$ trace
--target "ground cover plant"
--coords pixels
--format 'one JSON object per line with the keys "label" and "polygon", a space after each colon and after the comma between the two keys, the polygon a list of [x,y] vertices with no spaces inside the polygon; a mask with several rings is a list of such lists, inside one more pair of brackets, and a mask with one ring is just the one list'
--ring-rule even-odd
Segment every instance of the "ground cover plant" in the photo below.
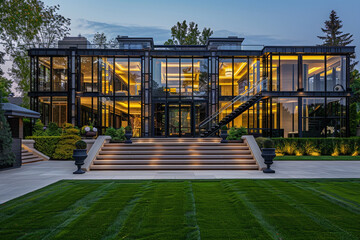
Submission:
{"label": "ground cover plant", "polygon": [[70,180],[62,181],[0,205],[0,235],[2,240],[11,239],[154,239],[324,239],[360,239],[360,179],[329,180],[185,180],[173,181],[159,180],[138,181],[92,180],[80,181]]}

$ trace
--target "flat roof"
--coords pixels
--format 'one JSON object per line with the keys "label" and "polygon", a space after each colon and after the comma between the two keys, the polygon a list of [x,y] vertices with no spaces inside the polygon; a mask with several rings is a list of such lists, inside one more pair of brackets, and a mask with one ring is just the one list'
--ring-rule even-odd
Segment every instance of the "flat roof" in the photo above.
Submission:
{"label": "flat roof", "polygon": [[1,103],[2,107],[2,109],[4,112],[5,116],[20,117],[39,118],[40,118],[40,113],[27,109],[11,103]]}

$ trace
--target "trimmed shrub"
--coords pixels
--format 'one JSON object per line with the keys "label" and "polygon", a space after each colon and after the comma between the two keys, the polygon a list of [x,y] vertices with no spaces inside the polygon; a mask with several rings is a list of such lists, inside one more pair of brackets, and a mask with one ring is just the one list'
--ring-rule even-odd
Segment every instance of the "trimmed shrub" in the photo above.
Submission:
{"label": "trimmed shrub", "polygon": [[132,127],[129,125],[125,127],[125,130],[128,131],[132,131]]}
{"label": "trimmed shrub", "polygon": [[275,144],[276,150],[278,155],[308,155],[312,156],[325,155],[331,155],[335,156],[342,155],[356,155],[359,151],[360,141],[360,137],[351,137],[349,138],[272,138]]}
{"label": "trimmed shrub", "polygon": [[86,149],[87,147],[87,145],[84,141],[80,140],[81,141],[77,141],[75,144],[76,149]]}
{"label": "trimmed shrub", "polygon": [[76,149],[75,144],[78,141],[82,139],[79,136],[79,130],[73,127],[73,125],[66,122],[63,126],[63,132],[60,138],[60,140],[56,146],[55,152],[53,156],[54,159],[68,160],[72,160],[73,150]]}
{"label": "trimmed shrub", "polygon": [[60,136],[28,136],[30,137],[26,137],[26,139],[31,139],[35,141],[34,148],[35,146],[35,149],[51,158],[53,158],[54,153],[57,145],[60,139]]}
{"label": "trimmed shrub", "polygon": [[241,140],[241,137],[246,134],[247,134],[247,132],[246,128],[242,127],[238,128],[233,127],[231,128],[230,128],[228,132],[229,136],[228,135],[227,140]]}
{"label": "trimmed shrub", "polygon": [[125,131],[123,127],[119,128],[120,129],[116,129],[114,128],[110,127],[106,129],[105,134],[106,135],[111,136],[111,139],[117,141],[124,141],[125,139]]}

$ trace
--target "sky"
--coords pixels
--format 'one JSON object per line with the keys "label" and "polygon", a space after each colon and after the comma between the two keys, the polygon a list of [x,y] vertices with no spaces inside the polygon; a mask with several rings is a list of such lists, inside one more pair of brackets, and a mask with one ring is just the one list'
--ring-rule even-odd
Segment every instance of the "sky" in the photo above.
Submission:
{"label": "sky", "polygon": [[[353,34],[354,41],[351,45],[360,46],[360,15],[358,11],[360,7],[360,0],[303,0],[299,1],[291,0],[258,0],[254,1],[234,0],[186,0],[178,1],[166,0],[78,0],[42,0],[47,5],[60,5],[60,13],[64,16],[71,19],[71,35],[76,36],[80,34],[86,37],[91,41],[94,33],[103,32],[110,38],[122,35],[133,37],[153,37],[155,44],[163,44],[170,36],[170,28],[179,21],[187,20],[187,22],[194,21],[199,25],[200,30],[205,27],[210,28],[214,31],[213,37],[239,36],[245,38],[243,45],[250,45],[254,44],[265,45],[316,45],[322,43],[316,36],[323,35],[321,28],[329,17],[331,10],[335,10],[343,23],[343,32]],[[360,48],[355,50],[360,57]]]}

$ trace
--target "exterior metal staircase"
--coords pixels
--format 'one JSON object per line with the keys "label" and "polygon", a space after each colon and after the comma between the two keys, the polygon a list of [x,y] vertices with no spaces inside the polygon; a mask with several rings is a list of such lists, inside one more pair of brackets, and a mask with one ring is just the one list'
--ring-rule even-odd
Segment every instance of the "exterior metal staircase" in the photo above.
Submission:
{"label": "exterior metal staircase", "polygon": [[[263,97],[262,92],[266,91],[267,83],[267,79],[262,79],[264,80],[259,81],[249,89],[247,89],[242,92],[221,108],[218,111],[211,115],[199,124],[200,133],[202,137],[208,137],[213,135],[218,132],[221,127],[229,123],[241,114],[260,101]],[[224,117],[225,118],[219,119],[221,114],[229,112],[230,111],[232,112]],[[239,106],[232,111],[234,105],[238,105]]]}

